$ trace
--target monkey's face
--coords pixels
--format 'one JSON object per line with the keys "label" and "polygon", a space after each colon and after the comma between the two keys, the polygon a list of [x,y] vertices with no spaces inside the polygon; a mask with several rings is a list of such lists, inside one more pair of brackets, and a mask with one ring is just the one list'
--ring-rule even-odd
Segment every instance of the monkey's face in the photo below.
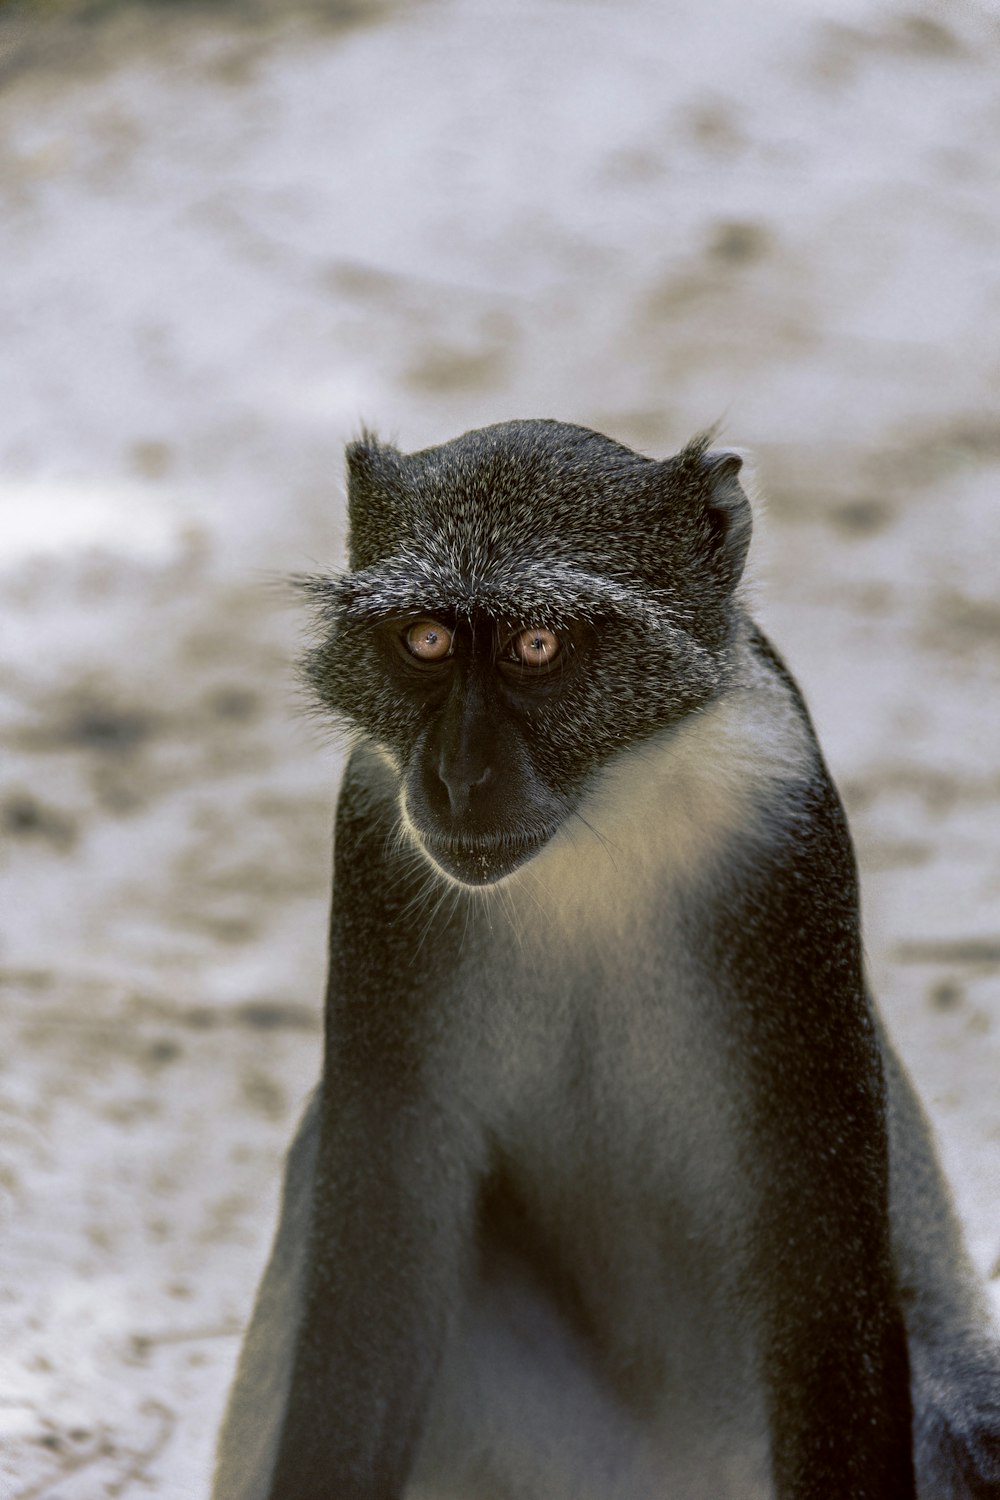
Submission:
{"label": "monkey's face", "polygon": [[717,680],[702,651],[679,631],[652,634],[640,623],[610,616],[531,623],[529,615],[501,617],[481,610],[464,613],[440,605],[364,623],[342,618],[307,667],[326,701],[386,751],[399,776],[398,807],[402,829],[436,870],[465,887],[496,884],[530,859],[561,830],[587,829],[581,805],[603,766],[618,752],[683,717],[709,698]]}

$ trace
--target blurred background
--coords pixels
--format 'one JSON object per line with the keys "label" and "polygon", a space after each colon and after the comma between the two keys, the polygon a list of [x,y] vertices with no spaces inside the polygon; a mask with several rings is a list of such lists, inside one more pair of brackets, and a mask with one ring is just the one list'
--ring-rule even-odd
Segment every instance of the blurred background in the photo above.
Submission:
{"label": "blurred background", "polygon": [[509,416],[551,416],[591,425],[657,456],[718,420],[725,442],[752,450],[767,511],[758,528],[759,611],[803,683],[852,817],[862,865],[871,971],[897,1039],[931,1109],[977,1263],[1000,1289],[1000,412],[1000,20],[986,0],[752,0],[398,0],[16,4],[0,4],[0,1431],[0,1495],[9,1500],[206,1497],[213,1436],[274,1217],[282,1150],[318,1067],[328,849],[339,753],[303,715],[292,668],[300,628],[273,576],[338,563],[343,540],[342,447],[363,420],[409,449]]}

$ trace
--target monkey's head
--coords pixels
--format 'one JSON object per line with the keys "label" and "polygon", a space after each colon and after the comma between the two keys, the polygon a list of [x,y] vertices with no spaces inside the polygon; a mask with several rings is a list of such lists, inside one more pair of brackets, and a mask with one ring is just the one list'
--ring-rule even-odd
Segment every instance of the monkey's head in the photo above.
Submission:
{"label": "monkey's head", "polygon": [[406,455],[368,435],[348,447],[350,568],[344,575],[305,580],[318,602],[323,634],[304,666],[320,702],[384,750],[399,776],[399,806],[404,825],[434,868],[469,888],[494,884],[530,858],[572,817],[602,768],[617,752],[677,723],[713,699],[726,680],[735,613],[733,597],[750,541],[750,509],[737,478],[741,460],[732,453],[711,453],[704,437],[665,461],[650,460],[593,431],[552,421],[516,421],[474,431],[441,446]]}

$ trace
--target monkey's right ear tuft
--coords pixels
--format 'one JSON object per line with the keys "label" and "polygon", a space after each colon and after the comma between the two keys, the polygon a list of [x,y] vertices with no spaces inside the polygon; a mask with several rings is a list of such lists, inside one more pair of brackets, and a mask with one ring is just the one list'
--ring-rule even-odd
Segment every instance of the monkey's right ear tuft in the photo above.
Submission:
{"label": "monkey's right ear tuft", "polygon": [[363,427],[360,437],[347,445],[346,452],[349,526],[350,530],[349,555],[351,568],[355,570],[375,563],[390,550],[394,508],[398,527],[398,496],[400,488],[401,455],[395,447],[380,442],[373,432]]}
{"label": "monkey's right ear tuft", "polygon": [[372,430],[363,425],[359,437],[348,443],[345,451],[349,480],[362,480],[377,470],[385,456],[398,453],[392,445],[382,444]]}

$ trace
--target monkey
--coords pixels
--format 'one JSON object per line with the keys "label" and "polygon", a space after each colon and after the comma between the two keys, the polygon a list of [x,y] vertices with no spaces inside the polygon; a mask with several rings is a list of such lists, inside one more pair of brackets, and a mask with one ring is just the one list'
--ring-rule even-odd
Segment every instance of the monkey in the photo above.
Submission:
{"label": "monkey", "polygon": [[214,1500],[977,1500],[1000,1496],[1000,1349],[948,1195],[924,1113],[879,1021],[864,974],[856,862],[844,812],[796,682],[743,603],[752,514],[736,455],[703,436],[660,461],[585,428],[547,419],[504,422],[410,454],[365,433],[348,447],[349,567],[303,580],[318,626],[303,669],[318,703],[347,729],[352,746],[337,805],[322,1074],[289,1155],[277,1236],[241,1353],[217,1454]]}

